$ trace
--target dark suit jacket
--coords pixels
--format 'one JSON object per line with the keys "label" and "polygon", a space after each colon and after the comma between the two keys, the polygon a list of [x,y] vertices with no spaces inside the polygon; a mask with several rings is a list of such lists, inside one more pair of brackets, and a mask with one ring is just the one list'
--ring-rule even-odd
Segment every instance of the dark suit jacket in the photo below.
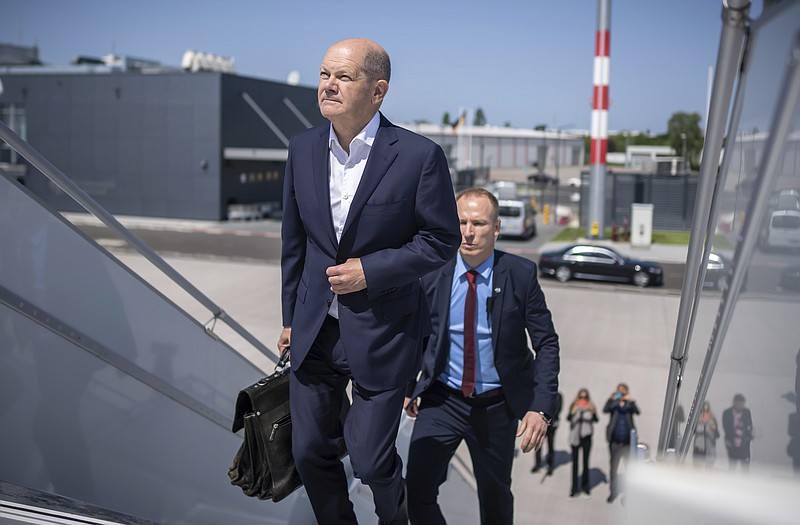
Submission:
{"label": "dark suit jacket", "polygon": [[[723,424],[724,436],[726,447],[733,447],[734,439],[736,438],[734,420],[733,408],[729,406],[723,413]],[[752,438],[752,433],[753,427],[751,411],[747,408],[743,408],[741,421],[743,429],[742,442],[742,446],[748,446]]]}
{"label": "dark suit jacket", "polygon": [[[554,416],[560,367],[558,338],[537,277],[537,265],[530,260],[495,250],[492,286],[495,298],[492,310],[492,345],[494,352],[494,361],[506,399],[516,417],[521,418],[528,411],[541,411]],[[455,262],[455,258],[440,269],[424,277],[422,283],[430,306],[433,331],[426,344],[419,381],[411,382],[407,391],[412,399],[422,395],[445,369],[449,356],[450,345],[449,326],[450,298]],[[536,359],[528,346],[526,330],[536,350]]]}
{"label": "dark suit jacket", "polygon": [[[620,414],[618,401],[612,397],[606,401],[603,410],[604,413],[609,413],[610,415],[609,423],[606,429],[606,436],[609,443],[612,442],[613,434]],[[641,414],[635,401],[625,401],[625,404],[631,409],[624,413],[630,429],[635,429],[635,425],[633,415]]]}
{"label": "dark suit jacket", "polygon": [[282,314],[284,326],[291,326],[292,367],[301,365],[319,331],[334,296],[326,274],[327,268],[360,256],[367,283],[367,290],[339,296],[339,328],[352,375],[361,386],[371,390],[384,390],[405,384],[418,368],[422,338],[430,331],[429,314],[418,283],[421,276],[439,267],[454,256],[461,239],[453,190],[446,159],[440,147],[429,140],[392,124],[381,115],[379,128],[361,180],[352,202],[340,242],[336,238],[331,215],[329,191],[329,125],[318,126],[295,135],[290,142],[284,186],[282,236]]}

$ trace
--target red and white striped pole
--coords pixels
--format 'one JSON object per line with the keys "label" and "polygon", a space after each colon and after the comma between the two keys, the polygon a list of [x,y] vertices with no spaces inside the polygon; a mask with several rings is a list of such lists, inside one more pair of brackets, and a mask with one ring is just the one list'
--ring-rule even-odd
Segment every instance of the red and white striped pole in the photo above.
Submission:
{"label": "red and white striped pole", "polygon": [[610,6],[611,0],[598,0],[598,18],[594,67],[593,105],[591,123],[590,148],[590,180],[589,203],[589,218],[587,226],[587,238],[594,239],[602,239],[604,234],[606,157],[608,137],[609,74],[610,24]]}

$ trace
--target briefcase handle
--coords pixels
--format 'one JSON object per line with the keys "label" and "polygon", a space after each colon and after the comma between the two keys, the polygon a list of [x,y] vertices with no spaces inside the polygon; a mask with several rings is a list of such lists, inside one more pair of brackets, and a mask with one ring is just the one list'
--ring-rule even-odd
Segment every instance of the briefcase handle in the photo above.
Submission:
{"label": "briefcase handle", "polygon": [[290,349],[288,346],[280,357],[276,365],[275,370],[276,372],[279,371],[283,372],[286,367],[290,361]]}

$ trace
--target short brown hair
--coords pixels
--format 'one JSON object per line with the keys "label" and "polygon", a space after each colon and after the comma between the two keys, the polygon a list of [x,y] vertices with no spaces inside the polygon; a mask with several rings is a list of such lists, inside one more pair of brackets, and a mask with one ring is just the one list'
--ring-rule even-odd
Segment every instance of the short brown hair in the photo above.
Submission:
{"label": "short brown hair", "polygon": [[494,219],[496,222],[499,218],[499,204],[497,199],[494,194],[484,188],[478,187],[472,187],[459,191],[456,196],[456,203],[463,197],[486,197],[490,202],[492,207]]}

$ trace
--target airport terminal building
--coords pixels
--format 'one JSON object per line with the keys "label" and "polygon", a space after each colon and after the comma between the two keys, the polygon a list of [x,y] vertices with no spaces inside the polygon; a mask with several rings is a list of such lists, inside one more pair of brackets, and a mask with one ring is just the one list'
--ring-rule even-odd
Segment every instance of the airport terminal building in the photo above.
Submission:
{"label": "airport terminal building", "polygon": [[[242,76],[221,71],[192,71],[165,67],[147,60],[113,56],[100,60],[83,60],[71,66],[16,65],[0,67],[0,118],[113,214],[213,220],[227,219],[230,211],[248,204],[258,209],[279,204],[289,138],[295,133],[323,122],[316,103],[316,89]],[[28,169],[24,160],[4,144],[0,167],[13,174],[44,201],[62,211],[79,211],[78,206],[34,169]]]}
{"label": "airport terminal building", "polygon": [[583,135],[555,130],[539,130],[507,127],[487,126],[459,126],[428,124],[415,124],[403,126],[437,142],[445,152],[451,167],[457,170],[485,168],[495,171],[518,169],[529,169],[534,163],[544,170],[553,171],[554,167],[580,166],[584,164],[585,149]]}
{"label": "airport terminal building", "polygon": [[[205,60],[200,67],[168,67],[151,60],[127,56],[79,57],[69,66],[44,66],[38,59],[38,49],[0,44],[0,118],[113,214],[209,220],[257,217],[279,207],[289,139],[294,133],[324,122],[317,105],[316,89],[236,75],[232,67],[217,67]],[[566,132],[487,126],[445,126],[426,124],[409,124],[403,126],[433,140],[444,149],[456,180],[456,171],[482,170],[501,177],[511,173],[526,173],[537,168],[551,172],[584,164],[584,137]],[[5,144],[0,147],[0,169],[14,175],[47,203],[62,211],[83,211]]]}

